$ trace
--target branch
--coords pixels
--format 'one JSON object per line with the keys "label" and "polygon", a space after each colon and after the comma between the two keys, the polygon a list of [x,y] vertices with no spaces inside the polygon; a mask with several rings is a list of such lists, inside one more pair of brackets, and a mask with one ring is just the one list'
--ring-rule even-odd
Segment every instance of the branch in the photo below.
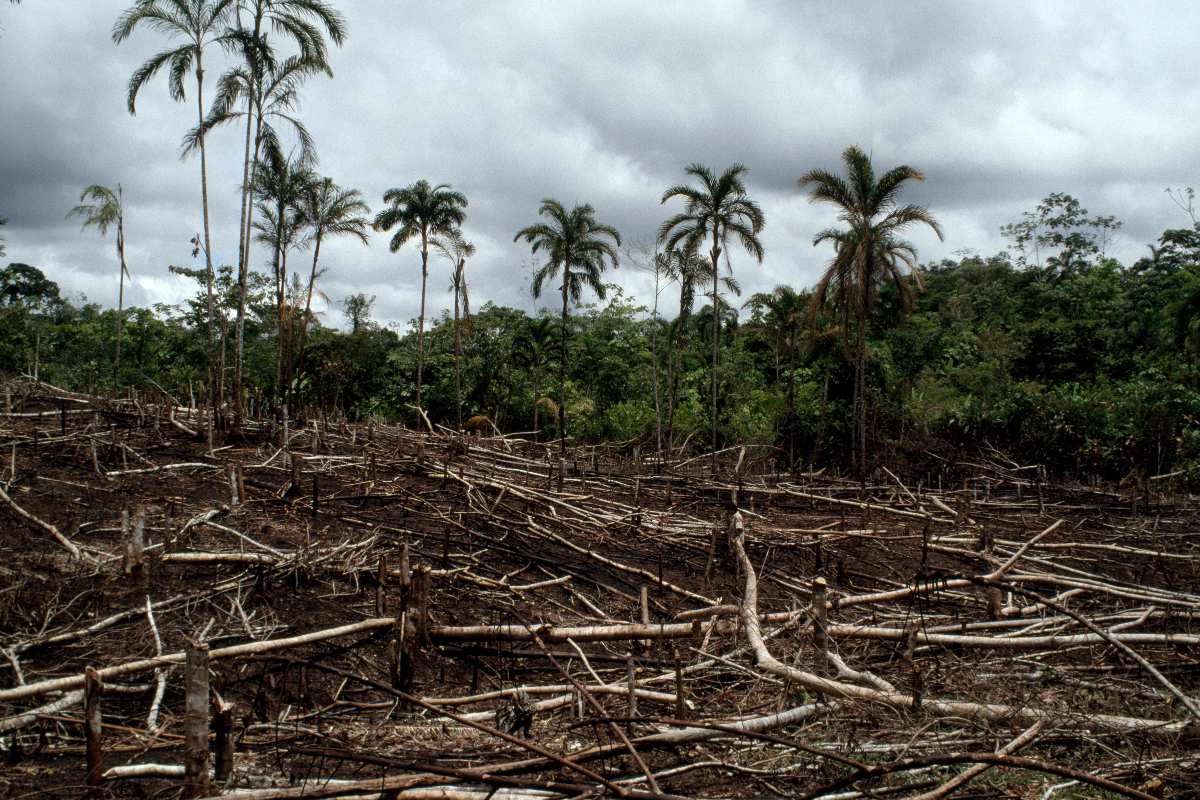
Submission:
{"label": "branch", "polygon": [[75,557],[89,562],[96,563],[96,559],[92,556],[84,554],[73,543],[60,533],[56,527],[33,516],[17,505],[4,490],[4,488],[0,486],[0,496],[12,509],[18,515],[33,523],[49,533],[66,549]]}

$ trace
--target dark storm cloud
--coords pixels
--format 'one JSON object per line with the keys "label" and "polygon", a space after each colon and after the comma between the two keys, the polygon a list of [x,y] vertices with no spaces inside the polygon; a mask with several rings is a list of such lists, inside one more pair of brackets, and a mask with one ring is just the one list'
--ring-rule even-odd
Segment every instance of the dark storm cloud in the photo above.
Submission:
{"label": "dark storm cloud", "polygon": [[[1162,190],[1190,182],[1200,166],[1191,139],[1200,106],[1192,79],[1192,39],[1200,11],[1175,4],[922,2],[904,4],[787,2],[409,2],[358,1],[339,4],[351,31],[344,48],[330,50],[335,78],[313,77],[304,88],[300,113],[317,141],[322,173],[361,191],[376,212],[384,191],[423,179],[452,185],[471,199],[464,233],[479,249],[468,269],[473,299],[531,308],[526,274],[533,257],[512,235],[535,220],[541,199],[592,203],[600,220],[617,226],[626,241],[649,241],[678,203],[659,204],[664,188],[685,180],[684,167],[696,161],[719,171],[736,161],[748,166],[747,183],[767,213],[762,266],[735,249],[733,267],[748,293],[784,282],[810,286],[830,254],[811,245],[813,233],[835,223],[830,210],[807,203],[794,181],[813,166],[840,171],[839,154],[852,143],[870,152],[880,170],[905,162],[927,175],[904,199],[928,205],[945,227],[946,241],[914,231],[923,262],[968,249],[990,254],[1005,246],[997,231],[1053,191],[1071,192],[1094,214],[1115,214],[1126,222],[1118,256],[1130,263],[1165,229],[1188,222]],[[142,90],[136,119],[125,113],[125,82],[141,62],[165,43],[147,30],[113,46],[108,31],[129,1],[97,0],[84,4],[27,3],[7,9],[0,47],[0,213],[14,220],[5,231],[10,257],[42,267],[65,286],[107,303],[115,300],[112,243],[63,218],[87,183],[125,186],[135,302],[178,301],[192,288],[166,273],[166,264],[190,261],[189,238],[200,229],[198,164],[178,161],[180,138],[195,122],[195,105],[171,103],[161,77]],[[376,294],[375,317],[404,324],[418,314],[420,258],[411,242],[394,255],[380,233],[368,248],[347,240],[323,245],[324,290],[335,303],[350,293]],[[242,135],[233,127],[213,134],[208,151],[216,262],[235,263]],[[447,304],[448,266],[431,261],[430,317]],[[624,268],[609,276],[649,306],[652,286],[643,274]],[[216,54],[209,63],[210,86],[224,66]],[[342,324],[335,304],[325,321]],[[289,263],[298,270],[307,256],[298,253]]]}

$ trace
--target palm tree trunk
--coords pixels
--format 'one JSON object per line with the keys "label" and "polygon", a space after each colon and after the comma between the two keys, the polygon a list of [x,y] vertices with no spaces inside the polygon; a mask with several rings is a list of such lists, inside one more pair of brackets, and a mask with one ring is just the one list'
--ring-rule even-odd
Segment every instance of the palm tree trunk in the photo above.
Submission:
{"label": "palm tree trunk", "polygon": [[[289,394],[292,382],[291,367],[294,350],[294,336],[296,319],[298,308],[298,298],[294,298],[289,308],[285,309],[284,319],[287,328],[285,340],[282,329],[279,335],[284,344],[284,348],[282,361],[283,367],[280,397],[280,403],[290,403]],[[280,269],[284,288],[284,292],[286,296],[286,249],[282,254]],[[293,405],[289,410],[289,415],[295,417],[297,413]]]}
{"label": "palm tree trunk", "polygon": [[123,239],[123,220],[118,221],[118,246],[120,261],[119,298],[113,376],[114,395],[118,386],[118,375],[121,352],[121,337],[123,325],[123,290],[124,278],[127,271],[124,254]]}
{"label": "palm tree trunk", "polygon": [[858,323],[856,364],[855,375],[855,392],[854,435],[855,469],[861,475],[865,467],[865,426],[866,422],[865,401],[865,321],[860,319]]}
{"label": "palm tree trunk", "polygon": [[423,331],[425,315],[425,308],[427,273],[427,258],[428,254],[427,239],[427,230],[423,226],[422,231],[422,284],[418,336],[418,362],[417,369],[416,402],[418,408],[422,408],[422,398],[421,400],[423,365]]}
{"label": "palm tree trunk", "polygon": [[276,231],[277,238],[273,262],[277,308],[277,369],[275,395],[275,401],[278,405],[287,402],[286,391],[284,387],[284,303],[286,270],[281,264],[281,230]]}
{"label": "palm tree trunk", "polygon": [[657,354],[657,336],[658,330],[657,317],[658,288],[660,272],[656,262],[655,273],[655,300],[652,313],[652,355],[654,390],[654,400],[656,419],[657,453],[661,457],[663,446],[662,413],[660,402],[659,373],[659,364]]}
{"label": "palm tree trunk", "polygon": [[455,361],[457,429],[462,431],[462,405],[461,364],[462,350],[460,328],[460,296],[462,273],[462,266],[458,265],[455,278]]}
{"label": "palm tree trunk", "polygon": [[789,413],[788,417],[789,435],[789,470],[794,469],[794,439],[795,425],[794,402],[795,372],[795,325],[793,321],[789,342]]}
{"label": "palm tree trunk", "polygon": [[[235,428],[240,430],[242,415],[244,336],[244,330],[250,237],[249,200],[252,169],[252,162],[256,162],[261,133],[261,114],[254,113],[261,82],[261,70],[256,56],[248,60],[252,73],[251,90],[247,98],[247,128],[243,174],[241,218],[239,238],[238,305],[235,332],[235,370],[233,391],[234,399]],[[255,25],[252,41],[257,43],[261,35],[262,7],[255,16]],[[251,130],[252,120],[257,117],[253,138]],[[251,148],[252,140],[254,146],[252,159]]]}
{"label": "palm tree trunk", "polygon": [[237,305],[235,328],[234,359],[234,401],[235,427],[240,427],[242,412],[241,400],[243,379],[244,325],[248,268],[248,201],[250,189],[251,151],[253,128],[253,110],[254,100],[252,92],[247,98],[247,124],[239,233],[239,255]]}
{"label": "palm tree trunk", "polygon": [[206,269],[207,318],[208,345],[210,384],[214,389],[215,400],[214,411],[220,405],[222,398],[217,389],[220,382],[216,366],[213,295],[214,276],[212,267],[209,212],[207,185],[205,136],[203,128],[204,115],[202,98],[203,92],[202,48],[198,45],[196,51],[196,68],[199,142],[202,185],[202,199],[204,234],[204,248]]}
{"label": "palm tree trunk", "polygon": [[252,95],[248,101],[247,140],[244,173],[241,226],[239,233],[239,249],[238,296],[235,330],[235,371],[233,391],[234,401],[235,427],[240,428],[242,413],[244,342],[244,330],[248,273],[248,263],[252,221],[249,206],[252,169],[256,167],[261,131],[261,118],[256,121],[252,136],[251,123],[252,111],[255,101]]}
{"label": "palm tree trunk", "polygon": [[712,470],[714,477],[718,472],[717,463],[717,371],[719,352],[719,320],[717,300],[718,288],[718,270],[720,249],[716,231],[713,232],[714,245],[712,251],[713,281],[712,297],[713,309],[713,352],[711,380],[712,408],[711,412],[712,428]]}
{"label": "palm tree trunk", "polygon": [[539,413],[540,387],[540,379],[541,353],[540,348],[535,356],[534,369],[535,369],[534,384],[534,402],[532,426],[535,444],[539,439],[539,429],[538,425]]}
{"label": "palm tree trunk", "polygon": [[[301,337],[298,357],[296,361],[295,372],[297,376],[302,372],[307,340],[307,330],[309,325],[311,306],[311,300],[314,288],[321,241],[321,236],[317,235],[315,239],[313,264],[307,289],[305,312],[301,322]],[[299,385],[293,393],[293,405],[298,404],[299,398]]]}
{"label": "palm tree trunk", "polygon": [[558,413],[559,421],[560,449],[561,454],[565,458],[566,429],[565,424],[565,383],[567,356],[567,342],[568,286],[569,264],[563,264],[564,274],[562,289],[563,305],[561,328],[560,381],[560,397]]}
{"label": "palm tree trunk", "polygon": [[674,435],[674,418],[677,410],[678,400],[678,386],[682,369],[682,344],[684,327],[687,323],[681,298],[681,304],[679,317],[677,323],[677,332],[675,352],[675,368],[671,378],[668,429],[668,448],[673,451]]}
{"label": "palm tree trunk", "polygon": [[825,360],[825,371],[823,388],[821,409],[819,415],[819,420],[816,438],[810,460],[815,468],[815,464],[820,453],[827,419],[827,410],[831,369],[830,360],[830,356],[826,353]]}

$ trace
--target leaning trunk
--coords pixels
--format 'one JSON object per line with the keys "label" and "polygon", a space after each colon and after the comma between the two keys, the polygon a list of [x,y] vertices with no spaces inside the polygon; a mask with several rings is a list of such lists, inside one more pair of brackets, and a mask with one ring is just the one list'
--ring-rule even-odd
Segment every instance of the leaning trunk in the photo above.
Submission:
{"label": "leaning trunk", "polygon": [[[318,231],[315,236],[314,255],[311,274],[307,289],[305,312],[301,322],[301,334],[299,351],[294,372],[298,378],[302,373],[307,340],[307,331],[309,324],[311,308],[311,300],[314,289],[320,245],[322,236]],[[299,382],[297,379],[297,386],[293,394],[293,407],[298,409],[299,395]]]}

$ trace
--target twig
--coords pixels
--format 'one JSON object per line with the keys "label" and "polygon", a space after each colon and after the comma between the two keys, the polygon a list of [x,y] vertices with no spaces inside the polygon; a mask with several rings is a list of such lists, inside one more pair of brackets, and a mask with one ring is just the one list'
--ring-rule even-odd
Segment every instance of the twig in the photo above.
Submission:
{"label": "twig", "polygon": [[1182,703],[1196,719],[1200,721],[1200,708],[1149,662],[1117,637],[1059,603],[1004,581],[996,580],[989,577],[969,578],[979,584],[1004,589],[1037,601],[1065,615],[1069,616],[1120,650],[1136,662],[1162,686]]}
{"label": "twig", "polygon": [[60,533],[54,525],[45,522],[30,514],[16,504],[0,486],[0,496],[12,509],[18,515],[33,523],[52,535],[56,540],[76,558],[94,563],[97,561],[94,557],[83,553],[73,543]]}

